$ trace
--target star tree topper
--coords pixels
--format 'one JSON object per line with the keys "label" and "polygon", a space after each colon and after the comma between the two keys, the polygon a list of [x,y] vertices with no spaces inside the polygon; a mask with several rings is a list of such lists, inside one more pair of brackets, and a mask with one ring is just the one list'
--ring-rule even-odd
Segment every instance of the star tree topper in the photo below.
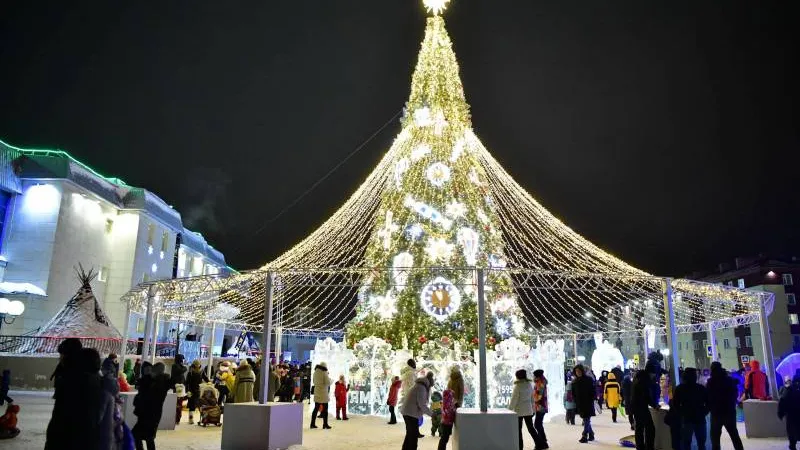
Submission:
{"label": "star tree topper", "polygon": [[423,3],[426,8],[428,12],[430,12],[434,15],[438,15],[442,13],[445,9],[449,0],[423,0]]}

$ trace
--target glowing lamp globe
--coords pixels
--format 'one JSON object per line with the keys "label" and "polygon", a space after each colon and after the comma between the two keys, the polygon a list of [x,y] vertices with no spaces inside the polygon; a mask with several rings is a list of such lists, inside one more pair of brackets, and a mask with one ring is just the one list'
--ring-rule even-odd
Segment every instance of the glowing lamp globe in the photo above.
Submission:
{"label": "glowing lamp globe", "polygon": [[10,301],[6,298],[0,298],[0,314],[12,316],[16,317],[17,316],[22,315],[25,309],[25,305],[21,301],[17,300]]}

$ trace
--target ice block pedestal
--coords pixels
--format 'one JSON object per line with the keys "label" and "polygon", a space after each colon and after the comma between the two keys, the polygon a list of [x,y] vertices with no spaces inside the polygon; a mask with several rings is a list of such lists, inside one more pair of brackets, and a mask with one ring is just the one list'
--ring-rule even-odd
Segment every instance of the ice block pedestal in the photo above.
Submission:
{"label": "ice block pedestal", "polygon": [[254,403],[240,403],[226,404],[224,409],[221,450],[266,450],[285,449],[293,445],[302,445],[303,403],[272,403],[262,404]]}
{"label": "ice block pedestal", "polygon": [[483,414],[479,409],[467,408],[459,408],[457,412],[456,424],[453,433],[453,450],[504,450],[515,449],[519,448],[518,437],[518,420],[515,412],[505,409],[490,409]]}

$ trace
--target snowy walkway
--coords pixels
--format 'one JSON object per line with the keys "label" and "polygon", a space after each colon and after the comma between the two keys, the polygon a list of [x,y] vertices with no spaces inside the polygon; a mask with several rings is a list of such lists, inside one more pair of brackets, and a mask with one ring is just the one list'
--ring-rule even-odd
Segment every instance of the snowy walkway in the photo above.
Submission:
{"label": "snowy walkway", "polygon": [[[309,414],[305,414],[304,445],[290,450],[371,450],[400,449],[404,432],[402,424],[391,426],[385,424],[386,419],[374,417],[352,416],[348,422],[331,420],[332,430],[308,430]],[[45,431],[52,408],[51,392],[12,392],[10,396],[22,407],[18,425],[23,432],[16,438],[2,443],[3,450],[26,450],[44,447]],[[621,437],[632,434],[627,423],[611,423],[609,414],[605,413],[596,418],[594,428],[598,439],[594,443],[582,445],[577,442],[581,429],[576,426],[568,426],[561,422],[545,425],[551,449],[621,449],[618,442]],[[159,450],[220,450],[221,428],[205,428],[185,423],[189,416],[184,412],[182,424],[174,431],[159,431],[156,442]],[[788,447],[788,441],[776,439],[744,439],[746,450],[782,450]],[[439,439],[428,436],[420,440],[419,450],[434,450]],[[723,432],[723,449],[733,448]],[[533,449],[529,436],[525,435],[525,449]],[[424,434],[430,435],[428,418],[422,429]],[[744,425],[740,423],[740,433],[744,436]]]}

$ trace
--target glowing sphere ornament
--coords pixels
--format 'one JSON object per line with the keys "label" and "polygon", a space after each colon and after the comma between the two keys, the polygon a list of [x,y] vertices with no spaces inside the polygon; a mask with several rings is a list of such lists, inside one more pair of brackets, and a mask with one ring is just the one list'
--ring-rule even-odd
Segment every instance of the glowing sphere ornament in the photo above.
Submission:
{"label": "glowing sphere ornament", "polygon": [[423,288],[421,295],[421,305],[424,311],[439,321],[443,321],[452,315],[460,307],[461,301],[461,295],[456,286],[448,280],[442,277],[437,277]]}

